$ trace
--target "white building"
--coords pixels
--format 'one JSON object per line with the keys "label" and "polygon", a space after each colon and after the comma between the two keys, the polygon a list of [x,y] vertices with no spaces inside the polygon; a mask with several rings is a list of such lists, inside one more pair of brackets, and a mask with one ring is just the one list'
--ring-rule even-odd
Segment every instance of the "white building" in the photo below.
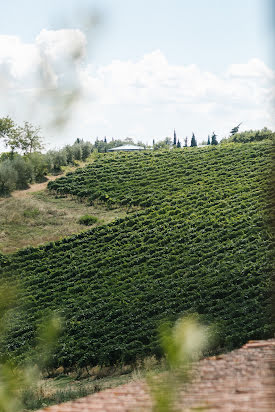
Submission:
{"label": "white building", "polygon": [[132,145],[122,145],[124,146],[115,147],[111,149],[108,150],[109,152],[114,151],[138,151],[145,150],[144,147],[140,146]]}

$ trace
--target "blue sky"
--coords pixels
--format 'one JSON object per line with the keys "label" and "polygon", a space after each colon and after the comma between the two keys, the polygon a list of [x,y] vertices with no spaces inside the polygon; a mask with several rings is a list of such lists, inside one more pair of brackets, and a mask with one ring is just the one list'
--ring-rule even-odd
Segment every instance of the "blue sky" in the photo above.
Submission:
{"label": "blue sky", "polygon": [[103,0],[99,1],[87,0],[46,0],[1,0],[1,14],[6,17],[1,20],[1,34],[17,35],[26,42],[32,42],[42,28],[53,29],[63,28],[65,24],[73,29],[79,26],[81,11],[90,10],[98,10],[102,17],[102,26],[97,35],[97,43],[93,54],[94,60],[100,64],[107,64],[113,59],[135,59],[156,49],[161,49],[172,64],[187,64],[196,63],[205,70],[217,71],[232,63],[242,63],[253,57],[261,58],[270,66],[275,64],[271,51],[271,0],[265,0],[124,0]]}
{"label": "blue sky", "polygon": [[[119,137],[131,136],[141,140],[159,139],[171,134],[175,126],[182,138],[195,130],[202,139],[215,128],[222,138],[229,126],[244,120],[245,128],[272,126],[271,116],[264,115],[261,103],[266,99],[267,111],[271,109],[273,73],[275,64],[272,54],[272,21],[271,0],[127,0],[76,1],[57,0],[13,0],[7,1],[1,0],[1,15],[6,17],[1,21],[0,36],[13,36],[19,39],[22,45],[36,44],[42,30],[51,31],[75,29],[85,32],[82,22],[87,12],[97,10],[101,16],[101,25],[89,34],[87,51],[81,63],[82,87],[91,92],[91,98],[86,94],[86,100],[81,101],[67,129],[54,134],[44,130],[50,143],[62,144],[77,136],[86,138],[105,135]],[[19,108],[1,105],[1,114],[6,115],[8,111],[22,122]],[[0,48],[0,66],[5,64],[5,74],[10,56],[5,52],[1,58]],[[22,102],[23,82],[27,79],[16,79]],[[226,107],[220,89],[226,90],[224,97],[228,103]],[[43,32],[43,46],[49,37]],[[261,105],[257,113],[257,97]],[[96,90],[96,100],[92,89],[94,85]],[[124,73],[124,79],[120,78],[119,72]],[[155,81],[154,72],[159,81],[152,85]],[[248,98],[253,95],[254,103]],[[13,55],[18,65],[18,57]],[[131,74],[126,82],[127,73]],[[23,52],[17,51],[21,57]]]}

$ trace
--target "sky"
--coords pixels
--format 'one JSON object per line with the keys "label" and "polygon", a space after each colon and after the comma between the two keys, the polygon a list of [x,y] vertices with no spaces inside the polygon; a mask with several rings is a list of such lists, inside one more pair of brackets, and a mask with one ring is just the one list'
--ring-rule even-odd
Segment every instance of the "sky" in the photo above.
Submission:
{"label": "sky", "polygon": [[227,136],[232,128],[242,122],[240,130],[268,127],[275,130],[274,97],[275,61],[272,54],[274,33],[274,0],[99,0],[9,0],[0,0],[2,19],[0,29],[0,117],[11,116],[19,125],[25,120],[40,126],[48,148],[60,147],[79,138],[94,141],[96,137],[121,138],[130,137],[151,144],[153,139],[157,141],[173,135],[174,127],[181,141],[194,132],[200,143],[215,131],[219,139]]}

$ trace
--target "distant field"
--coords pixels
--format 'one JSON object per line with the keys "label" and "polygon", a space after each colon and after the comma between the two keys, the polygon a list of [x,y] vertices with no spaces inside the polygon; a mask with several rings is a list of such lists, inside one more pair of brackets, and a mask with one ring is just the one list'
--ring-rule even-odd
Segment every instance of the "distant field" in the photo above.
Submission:
{"label": "distant field", "polygon": [[64,333],[60,339],[55,358],[55,366],[111,365],[120,362],[131,362],[138,358],[160,353],[156,327],[165,319],[173,321],[185,313],[198,312],[206,322],[217,324],[220,349],[229,349],[239,346],[247,340],[270,337],[272,333],[270,322],[272,237],[270,229],[271,155],[272,145],[268,143],[220,145],[216,147],[182,149],[163,152],[152,152],[102,155],[92,165],[48,184],[53,193],[76,195],[91,203],[101,202],[109,207],[117,204],[139,206],[143,208],[106,225],[96,227],[86,232],[36,248],[28,248],[8,257],[2,257],[2,278],[10,281],[19,279],[21,284],[21,315],[14,318],[13,326],[6,342],[6,348],[18,356],[32,344],[38,319],[45,310],[58,310],[65,319]]}

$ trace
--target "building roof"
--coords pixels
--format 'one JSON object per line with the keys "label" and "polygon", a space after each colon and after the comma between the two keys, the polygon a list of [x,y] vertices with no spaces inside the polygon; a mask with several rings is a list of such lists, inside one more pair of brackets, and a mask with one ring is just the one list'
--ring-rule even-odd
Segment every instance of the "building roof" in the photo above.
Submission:
{"label": "building roof", "polygon": [[144,147],[140,146],[132,145],[122,145],[124,146],[114,147],[114,148],[107,150],[110,151],[129,151],[140,150],[144,150]]}

